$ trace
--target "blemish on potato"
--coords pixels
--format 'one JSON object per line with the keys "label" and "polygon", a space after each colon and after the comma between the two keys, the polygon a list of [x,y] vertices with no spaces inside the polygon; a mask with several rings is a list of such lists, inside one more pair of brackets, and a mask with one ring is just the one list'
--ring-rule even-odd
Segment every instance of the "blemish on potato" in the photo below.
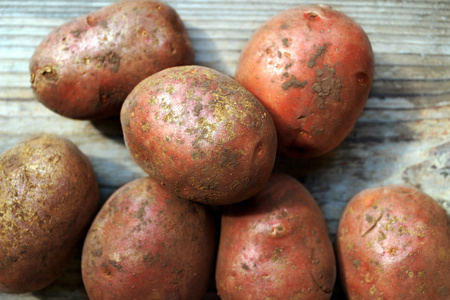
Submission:
{"label": "blemish on potato", "polygon": [[399,236],[406,235],[410,235],[410,233],[408,229],[403,225],[400,225],[397,230]]}
{"label": "blemish on potato", "polygon": [[197,103],[195,106],[194,110],[196,114],[197,116],[201,110],[202,110],[203,106],[201,103]]}
{"label": "blemish on potato", "polygon": [[78,38],[81,36],[79,35],[83,33],[87,30],[75,30],[70,32],[74,37]]}
{"label": "blemish on potato", "polygon": [[96,250],[92,250],[91,253],[94,257],[98,257],[102,256],[103,252],[102,253],[102,249],[94,249]]}
{"label": "blemish on potato", "polygon": [[151,105],[155,104],[157,100],[155,96],[153,95],[151,95],[148,100],[147,102],[150,106]]}
{"label": "blemish on potato", "polygon": [[185,93],[185,99],[188,100],[192,99],[193,96],[195,92],[193,89],[187,89]]}
{"label": "blemish on potato", "polygon": [[310,11],[306,11],[308,12],[305,12],[304,16],[308,18],[313,19],[318,16],[316,12]]}
{"label": "blemish on potato", "polygon": [[87,16],[86,19],[86,23],[90,26],[95,26],[97,25],[95,21],[95,18],[91,16]]}
{"label": "blemish on potato", "polygon": [[370,289],[369,292],[369,293],[371,296],[375,295],[376,291],[377,293],[377,289],[375,285],[376,284],[373,284]]}
{"label": "blemish on potato", "polygon": [[140,220],[142,222],[144,222],[144,217],[146,214],[145,209],[142,207],[140,207],[136,215],[136,218]]}
{"label": "blemish on potato", "polygon": [[138,32],[141,36],[146,37],[148,34],[147,30],[143,27],[139,28]]}
{"label": "blemish on potato", "polygon": [[288,81],[282,84],[282,89],[286,91],[287,90],[291,87],[296,88],[300,87],[304,89],[308,82],[306,80],[302,81],[297,80],[297,78],[293,75],[291,75],[291,79]]}
{"label": "blemish on potato", "polygon": [[47,65],[40,72],[42,76],[46,79],[50,81],[57,81],[58,79],[58,73],[55,65]]}
{"label": "blemish on potato", "polygon": [[425,293],[425,286],[427,285],[423,284],[419,286],[418,286],[416,290],[417,293],[421,294]]}
{"label": "blemish on potato", "polygon": [[[317,71],[317,82],[313,84],[312,88],[313,92],[317,93],[320,99],[324,100],[329,97],[334,100],[340,101],[340,92],[343,86],[340,79],[335,78],[336,73],[336,69],[325,66],[323,69]],[[319,106],[323,105],[323,102],[318,103]]]}
{"label": "blemish on potato", "polygon": [[206,91],[212,92],[210,87],[211,87],[211,82],[209,81],[204,81],[200,84],[200,88]]}
{"label": "blemish on potato", "polygon": [[111,66],[110,65],[110,70],[115,73],[116,73],[119,71],[120,63],[121,59],[119,55],[118,55],[114,52],[108,52],[105,57],[105,59]]}
{"label": "blemish on potato", "polygon": [[368,75],[364,72],[358,72],[355,76],[357,82],[360,86],[364,87],[368,85],[369,83],[369,79]]}
{"label": "blemish on potato", "polygon": [[[202,150],[197,149],[193,151],[191,155],[191,158],[195,160],[202,160],[205,156],[205,155]],[[186,189],[185,191],[187,191]]]}
{"label": "blemish on potato", "polygon": [[276,225],[271,227],[270,235],[273,237],[280,237],[285,235],[285,231],[286,231],[285,227],[281,224],[276,224]]}
{"label": "blemish on potato", "polygon": [[284,30],[289,28],[289,25],[287,23],[283,23],[280,27],[280,29]]}
{"label": "blemish on potato", "polygon": [[379,236],[377,237],[377,241],[379,242],[385,240],[387,237],[385,233],[381,230],[379,232]]}
{"label": "blemish on potato", "polygon": [[309,68],[313,68],[317,59],[318,58],[324,53],[325,53],[327,49],[327,45],[325,44],[321,45],[323,46],[319,46],[317,50],[312,57],[307,63],[307,65]]}
{"label": "blemish on potato", "polygon": [[272,254],[271,261],[276,262],[281,260],[282,258],[282,254],[284,251],[284,249],[280,247],[276,247],[273,252]]}
{"label": "blemish on potato", "polygon": [[361,261],[359,259],[355,259],[353,260],[352,261],[352,265],[358,270],[360,267]]}
{"label": "blemish on potato", "polygon": [[171,95],[173,95],[175,93],[175,89],[173,85],[169,85],[166,89],[166,92]]}
{"label": "blemish on potato", "polygon": [[407,274],[409,278],[413,278],[415,274],[414,273],[413,271],[409,270],[407,270],[406,273]]}

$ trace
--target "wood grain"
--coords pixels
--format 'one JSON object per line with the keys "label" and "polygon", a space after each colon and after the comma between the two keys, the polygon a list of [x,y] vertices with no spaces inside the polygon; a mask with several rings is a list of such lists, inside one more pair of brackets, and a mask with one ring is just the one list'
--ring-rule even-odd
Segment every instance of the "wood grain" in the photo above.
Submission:
{"label": "wood grain", "polygon": [[[355,194],[365,188],[388,184],[401,183],[414,185],[432,196],[450,213],[450,2],[444,1],[411,0],[407,1],[387,0],[383,1],[332,0],[324,2],[354,18],[366,31],[372,43],[376,62],[374,83],[366,108],[351,134],[337,149],[321,157],[305,161],[294,161],[278,157],[277,166],[300,179],[315,197],[325,215],[330,236],[334,240],[340,215],[348,200]],[[0,0],[0,152],[32,136],[44,133],[60,134],[74,141],[92,161],[100,184],[103,202],[116,189],[127,182],[144,174],[131,159],[124,145],[119,120],[115,118],[95,122],[70,120],[55,114],[38,103],[30,89],[28,62],[38,44],[54,28],[71,19],[114,2],[85,0],[77,1],[22,1]],[[167,2],[176,9],[185,23],[194,45],[197,64],[212,67],[232,77],[241,51],[254,30],[277,12],[310,1],[294,0],[272,1],[227,1],[173,0]],[[0,299],[86,299],[79,273],[79,260],[75,260],[65,275],[49,288],[37,293],[22,295],[0,295]],[[338,287],[334,299],[341,298]],[[212,300],[216,298],[212,292],[208,297]]]}

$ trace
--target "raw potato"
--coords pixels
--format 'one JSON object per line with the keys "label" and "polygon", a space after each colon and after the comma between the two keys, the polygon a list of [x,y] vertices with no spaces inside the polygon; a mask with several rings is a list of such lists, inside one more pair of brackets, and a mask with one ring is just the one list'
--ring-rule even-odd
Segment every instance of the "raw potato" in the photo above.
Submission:
{"label": "raw potato", "polygon": [[31,84],[38,100],[50,109],[64,116],[76,119],[96,119],[119,115],[121,106],[126,97],[139,82],[148,76],[165,68],[180,65],[192,64],[194,57],[194,51],[181,19],[173,8],[162,2],[147,0],[121,1],[62,25],[50,33],[37,48],[30,61]]}
{"label": "raw potato", "polygon": [[152,179],[147,177],[134,180],[117,190],[105,203],[92,225],[85,241],[82,257],[82,270],[83,280],[90,299],[182,299],[191,300],[200,299],[205,294],[212,272],[216,250],[215,227],[211,212],[206,206],[176,197]]}
{"label": "raw potato", "polygon": [[313,300],[330,299],[336,276],[336,267],[333,249],[321,211],[310,193],[294,178],[282,173],[274,173],[262,191],[251,199],[225,207],[222,216],[221,230],[216,269],[216,278],[218,294],[222,300],[233,299],[245,300],[250,299],[309,299]]}
{"label": "raw potato", "polygon": [[276,150],[276,131],[271,117],[257,99],[232,78],[210,68],[198,66],[186,66],[166,69],[151,76],[141,82],[126,99],[121,112],[121,122],[127,147],[136,163],[152,177],[164,184],[168,189],[181,197],[202,203],[218,205],[238,202],[250,197],[260,190],[269,177],[275,162]]}
{"label": "raw potato", "polygon": [[86,156],[69,140],[54,136],[41,136],[19,144],[0,155],[0,292],[15,293],[23,293],[39,290],[47,286],[61,275],[71,260],[72,254],[85,234],[99,206],[99,192],[97,182],[91,165]]}
{"label": "raw potato", "polygon": [[393,185],[368,189],[359,193],[349,202],[342,215],[338,230],[337,248],[340,276],[344,288],[350,299],[443,299],[450,299],[450,221],[444,209],[437,204],[431,197],[417,189],[407,186]]}
{"label": "raw potato", "polygon": [[364,107],[372,84],[374,72],[374,57],[369,39],[361,27],[352,19],[326,5],[295,6],[276,15],[265,23],[255,32],[242,52],[234,78],[256,96],[266,107],[274,120],[278,134],[278,151],[289,158],[306,158],[318,156],[330,151],[339,145],[352,130]]}

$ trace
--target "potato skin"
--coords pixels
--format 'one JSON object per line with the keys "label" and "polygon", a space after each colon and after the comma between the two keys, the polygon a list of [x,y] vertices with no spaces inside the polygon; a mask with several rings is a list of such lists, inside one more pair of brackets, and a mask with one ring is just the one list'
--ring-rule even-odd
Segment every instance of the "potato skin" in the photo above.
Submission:
{"label": "potato skin", "polygon": [[350,299],[450,299],[450,222],[445,210],[436,203],[430,196],[415,188],[402,185],[389,185],[364,190],[353,197],[345,208],[338,227],[337,252],[339,274],[345,291]]}
{"label": "potato skin", "polygon": [[30,61],[31,84],[37,99],[47,107],[61,115],[76,119],[96,119],[119,115],[121,106],[126,97],[139,82],[148,76],[165,68],[180,65],[192,64],[194,57],[193,48],[181,19],[173,8],[162,2],[147,0],[119,1],[99,10],[62,25],[51,32],[36,49]]}
{"label": "potato skin", "polygon": [[336,267],[333,249],[321,211],[310,193],[294,178],[283,173],[274,173],[262,191],[248,200],[225,207],[222,215],[220,239],[216,268],[216,280],[218,293],[222,300],[231,299],[315,299],[313,300],[330,299],[336,276]]}
{"label": "potato skin", "polygon": [[0,292],[13,293],[23,293],[39,290],[47,286],[61,275],[71,260],[72,254],[78,247],[99,207],[99,192],[94,172],[88,158],[69,140],[56,136],[44,135],[16,145],[0,155]]}
{"label": "potato skin", "polygon": [[161,182],[171,191],[181,197],[206,204],[220,205],[238,202],[250,197],[260,190],[269,177],[274,165],[276,153],[276,131],[271,117],[254,96],[233,79],[215,70],[200,66],[184,66],[166,69],[151,76],[141,82],[130,94],[124,103],[121,113],[121,122],[126,145],[136,163],[153,178]]}
{"label": "potato skin", "polygon": [[191,300],[200,299],[205,293],[211,276],[216,250],[215,227],[211,212],[206,206],[176,197],[152,179],[145,177],[130,182],[119,189],[109,198],[100,211],[90,229],[84,244],[82,256],[82,276],[86,289],[91,300],[100,299],[182,299]]}
{"label": "potato skin", "polygon": [[281,12],[270,19],[255,32],[243,50],[236,70],[235,79],[251,92],[266,106],[276,125],[279,140],[278,147],[279,153],[291,158],[308,158],[318,156],[330,151],[339,145],[352,130],[364,107],[372,84],[374,72],[374,57],[370,42],[362,28],[346,15],[325,5],[296,6]]}

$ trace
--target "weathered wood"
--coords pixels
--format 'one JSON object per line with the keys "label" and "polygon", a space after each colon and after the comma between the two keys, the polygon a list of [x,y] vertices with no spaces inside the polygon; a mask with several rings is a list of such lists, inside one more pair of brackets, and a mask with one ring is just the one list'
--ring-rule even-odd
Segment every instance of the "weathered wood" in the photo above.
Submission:
{"label": "weathered wood", "polygon": [[[450,3],[445,1],[411,0],[407,1],[389,0],[383,1],[331,0],[325,2],[354,18],[366,31],[372,43],[376,62],[375,79],[367,106],[351,134],[337,149],[321,157],[305,161],[294,161],[283,158],[277,159],[277,166],[300,179],[317,199],[326,219],[330,235],[334,239],[340,215],[348,200],[362,189],[386,184],[401,183],[414,185],[434,197],[450,214]],[[45,133],[61,134],[74,141],[92,161],[100,184],[103,202],[118,187],[133,179],[144,175],[143,171],[132,161],[124,145],[119,120],[115,118],[95,122],[70,120],[53,113],[37,102],[30,88],[28,66],[29,59],[40,42],[52,29],[69,20],[114,2],[85,0],[75,1],[62,0],[22,1],[0,0],[0,152],[34,135]],[[241,51],[254,30],[275,13],[298,4],[311,2],[299,0],[268,1],[169,0],[168,3],[176,9],[184,21],[195,48],[196,63],[214,68],[232,77]],[[79,272],[79,260],[75,260],[63,277],[50,287],[41,292],[19,296],[0,294],[0,299],[86,299]],[[334,298],[338,299],[340,295],[338,289]],[[213,293],[208,299],[216,298]]]}

